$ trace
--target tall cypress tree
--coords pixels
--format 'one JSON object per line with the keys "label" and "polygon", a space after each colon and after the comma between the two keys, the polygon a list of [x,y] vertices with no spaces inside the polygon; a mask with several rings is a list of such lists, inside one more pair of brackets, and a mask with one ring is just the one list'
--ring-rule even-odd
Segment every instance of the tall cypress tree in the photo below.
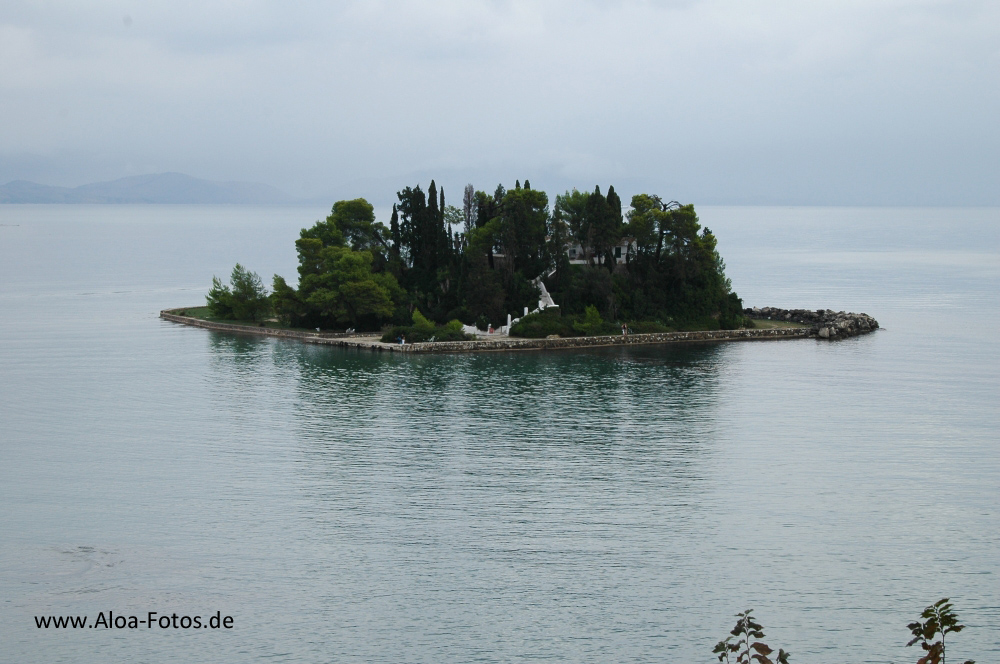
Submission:
{"label": "tall cypress tree", "polygon": [[428,187],[427,196],[427,204],[428,208],[431,212],[431,216],[436,220],[438,213],[438,196],[436,183],[433,179]]}
{"label": "tall cypress tree", "polygon": [[427,206],[422,222],[422,240],[424,247],[424,259],[422,267],[425,271],[425,288],[430,289],[432,285],[438,266],[438,255],[440,247],[441,217],[438,201],[438,192],[436,184],[432,179],[427,192]]}
{"label": "tall cypress tree", "polygon": [[595,258],[603,260],[606,267],[613,270],[613,263],[608,265],[607,259],[610,249],[611,236],[613,233],[610,229],[610,216],[607,199],[602,195],[599,186],[596,186],[594,191],[587,199],[586,215],[589,226],[589,243],[594,253]]}
{"label": "tall cypress tree", "polygon": [[620,199],[613,186],[609,186],[608,193],[606,198],[612,226],[620,226],[622,223],[622,204]]}
{"label": "tall cypress tree", "polygon": [[390,232],[392,243],[390,262],[394,265],[394,272],[398,271],[402,269],[401,258],[401,236],[399,224],[398,213],[395,203],[392,208],[392,213],[390,221]]}
{"label": "tall cypress tree", "polygon": [[616,258],[613,254],[613,248],[621,242],[623,227],[622,206],[620,198],[615,191],[613,185],[609,187],[606,202],[606,218],[603,229],[605,234],[604,239],[608,245],[606,263],[609,269],[613,272],[616,262]]}
{"label": "tall cypress tree", "polygon": [[490,205],[493,199],[485,192],[477,191],[475,195],[476,203],[476,212],[474,218],[475,224],[475,228],[480,228],[486,224],[491,218],[491,214]]}
{"label": "tall cypress tree", "polygon": [[[399,201],[398,209],[401,217],[400,224],[401,245],[408,249],[408,262],[417,274],[416,279],[422,282],[421,275],[425,273],[428,263],[428,249],[433,250],[434,235],[426,232],[428,212],[427,203],[424,193],[419,186],[413,188],[407,187],[397,194]],[[428,241],[432,242],[428,248]]]}

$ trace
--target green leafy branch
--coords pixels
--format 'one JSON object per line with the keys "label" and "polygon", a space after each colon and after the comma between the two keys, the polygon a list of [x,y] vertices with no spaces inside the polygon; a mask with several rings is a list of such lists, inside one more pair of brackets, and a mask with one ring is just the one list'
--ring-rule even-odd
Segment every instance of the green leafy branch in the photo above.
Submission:
{"label": "green leafy branch", "polygon": [[[728,664],[788,664],[789,653],[780,648],[774,662],[770,658],[774,650],[760,640],[764,638],[763,626],[752,617],[752,609],[736,615],[738,621],[727,638],[717,643],[713,650],[719,661]],[[912,646],[919,643],[926,654],[918,660],[916,664],[946,664],[945,638],[948,634],[957,633],[966,628],[959,621],[948,598],[944,598],[924,609],[919,620],[907,625],[914,637],[905,645]],[[974,660],[967,660],[962,664],[975,664]]]}
{"label": "green leafy branch", "polygon": [[[944,598],[925,609],[921,615],[923,622],[919,621],[912,622],[908,626],[914,638],[908,642],[906,646],[912,646],[918,642],[927,654],[918,660],[916,664],[946,664],[945,653],[945,636],[950,633],[958,633],[966,627],[958,623],[958,619],[948,598]],[[973,660],[968,660],[963,664],[975,664]],[[935,636],[941,636],[938,640],[934,642]]]}
{"label": "green leafy branch", "polygon": [[[761,664],[775,664],[768,656],[774,653],[773,649],[759,639],[764,638],[763,628],[752,616],[752,608],[744,612],[737,614],[737,621],[736,625],[727,638],[719,642],[713,650],[720,662],[731,664],[730,656],[735,655],[735,664],[750,664],[754,662]],[[779,664],[788,664],[789,653],[780,648],[775,661]]]}

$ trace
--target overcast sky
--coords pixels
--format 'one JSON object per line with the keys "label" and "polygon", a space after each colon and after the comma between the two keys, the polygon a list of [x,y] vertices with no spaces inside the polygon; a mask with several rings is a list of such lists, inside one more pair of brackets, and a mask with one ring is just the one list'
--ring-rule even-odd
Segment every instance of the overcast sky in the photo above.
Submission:
{"label": "overcast sky", "polygon": [[34,2],[6,0],[0,6],[0,183],[19,178],[67,186],[137,174],[177,171],[208,179],[265,181],[298,196],[368,197],[383,205],[397,189],[436,177],[455,204],[466,181],[484,189],[526,178],[552,194],[570,187],[614,186],[625,195],[642,191],[696,203],[1000,205],[1000,2],[840,0],[755,1],[347,2],[213,2],[209,0]]}

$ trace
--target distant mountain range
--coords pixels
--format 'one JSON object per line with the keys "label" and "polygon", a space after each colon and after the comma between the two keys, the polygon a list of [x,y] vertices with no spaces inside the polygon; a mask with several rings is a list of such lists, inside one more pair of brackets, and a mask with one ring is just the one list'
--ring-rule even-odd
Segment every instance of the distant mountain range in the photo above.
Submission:
{"label": "distant mountain range", "polygon": [[269,185],[246,182],[219,182],[204,180],[178,173],[156,174],[127,177],[112,181],[92,183],[73,188],[50,186],[22,180],[16,180],[0,186],[0,203],[89,203],[118,204],[270,204],[297,202],[295,198]]}

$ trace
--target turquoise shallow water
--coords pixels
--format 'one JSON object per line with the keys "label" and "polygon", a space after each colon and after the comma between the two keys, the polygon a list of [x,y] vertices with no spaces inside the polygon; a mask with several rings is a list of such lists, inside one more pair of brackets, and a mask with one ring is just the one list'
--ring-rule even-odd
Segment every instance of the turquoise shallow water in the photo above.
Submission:
{"label": "turquoise shallow water", "polygon": [[[993,338],[1000,323],[1000,209],[703,208],[701,221],[716,231],[735,286],[748,305],[830,308],[869,312],[885,328],[874,335],[836,343],[801,341],[444,357],[384,356],[218,334],[159,321],[158,309],[199,303],[213,274],[224,276],[237,260],[264,274],[294,275],[293,239],[324,211],[298,208],[71,206],[0,206],[0,659],[13,662],[642,661],[714,662],[710,649],[731,627],[732,614],[753,606],[772,644],[793,651],[792,662],[915,662],[905,626],[930,602],[949,595],[969,628],[949,642],[952,657],[1000,660],[1000,358]],[[33,615],[99,613],[233,614],[233,630],[37,630]]]}

